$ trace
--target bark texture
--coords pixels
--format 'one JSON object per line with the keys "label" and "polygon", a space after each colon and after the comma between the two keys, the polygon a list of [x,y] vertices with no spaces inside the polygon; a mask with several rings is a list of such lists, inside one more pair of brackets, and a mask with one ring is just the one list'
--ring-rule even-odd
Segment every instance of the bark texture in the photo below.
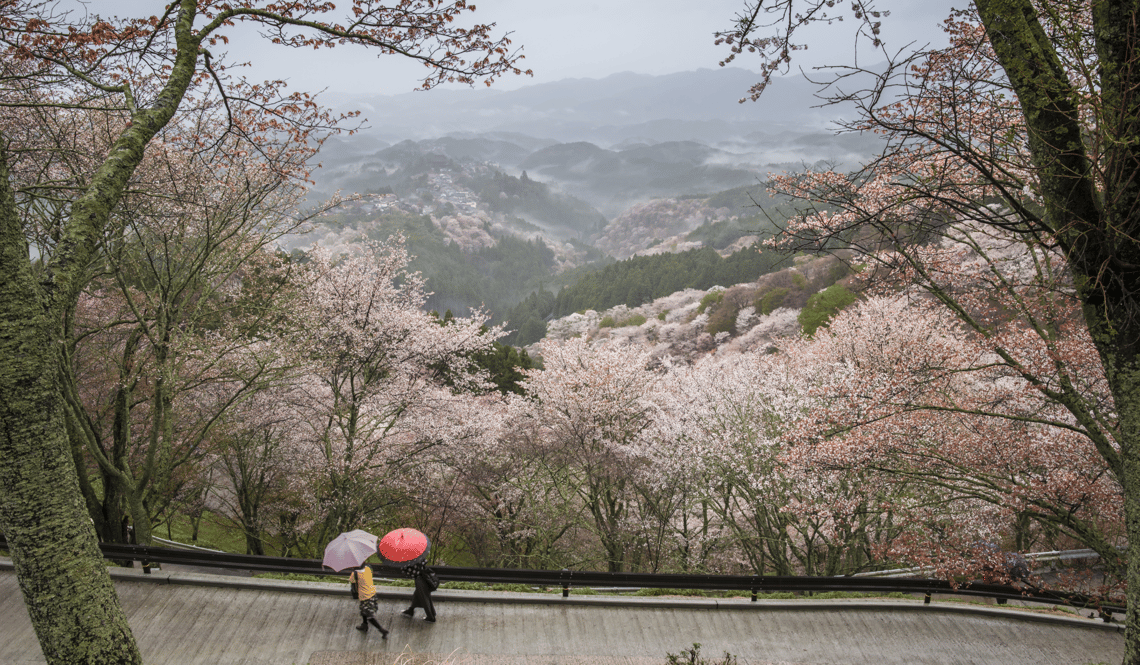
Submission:
{"label": "bark texture", "polygon": [[116,141],[84,191],[73,204],[54,253],[40,271],[35,273],[20,223],[5,154],[0,152],[0,356],[5,362],[0,368],[0,528],[7,538],[27,609],[48,663],[66,665],[141,663],[141,658],[98,547],[93,524],[84,506],[68,430],[60,370],[64,347],[64,323],[88,277],[87,270],[101,233],[151,140],[172,118],[191,83],[199,54],[193,27],[195,2],[182,0],[178,20],[178,53],[167,82],[151,107],[134,111],[131,124]]}
{"label": "bark texture", "polygon": [[1140,97],[1135,90],[1140,73],[1136,56],[1140,2],[1121,0],[1093,1],[1093,28],[1100,68],[1098,144],[1104,146],[1098,162],[1105,169],[1100,181],[1094,178],[1078,112],[1078,94],[1071,85],[1030,0],[976,0],[976,4],[993,47],[1018,96],[1027,125],[1031,152],[1040,179],[1048,226],[1071,264],[1086,323],[1105,369],[1119,419],[1116,437],[1120,451],[1101,447],[1101,452],[1117,474],[1123,490],[1128,538],[1128,603],[1125,664],[1140,665],[1140,182],[1136,179],[1140,173]]}
{"label": "bark texture", "polygon": [[0,159],[0,304],[0,357],[6,358],[0,376],[0,528],[7,538],[26,605],[48,663],[138,663],[142,662],[99,550],[94,530],[83,505],[60,397],[58,347],[63,333],[57,313],[44,306],[29,262],[4,159]]}

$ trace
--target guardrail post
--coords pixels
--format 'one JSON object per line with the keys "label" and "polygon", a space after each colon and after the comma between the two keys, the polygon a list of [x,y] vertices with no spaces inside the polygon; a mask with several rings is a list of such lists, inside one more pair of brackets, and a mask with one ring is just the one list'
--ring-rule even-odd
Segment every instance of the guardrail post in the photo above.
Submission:
{"label": "guardrail post", "polygon": [[924,603],[925,605],[929,605],[931,601],[931,591],[930,593],[929,591],[925,593],[924,599]]}
{"label": "guardrail post", "polygon": [[751,602],[757,602],[758,598],[758,591],[756,588],[752,588],[751,591]]}
{"label": "guardrail post", "polygon": [[[562,587],[562,598],[568,598],[570,588],[568,580],[564,580]],[[562,573],[569,573],[568,569],[563,568]]]}
{"label": "guardrail post", "polygon": [[1005,598],[997,598],[997,601],[996,601],[998,605],[1006,605],[1007,603],[1007,599]]}

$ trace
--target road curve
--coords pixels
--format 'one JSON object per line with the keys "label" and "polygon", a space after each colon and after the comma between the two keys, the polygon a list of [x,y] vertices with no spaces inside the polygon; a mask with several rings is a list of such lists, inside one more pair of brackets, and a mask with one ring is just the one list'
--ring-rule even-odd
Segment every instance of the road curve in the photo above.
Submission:
{"label": "road curve", "polygon": [[[699,641],[704,657],[733,653],[741,664],[989,664],[1080,665],[1121,662],[1124,637],[1117,627],[1088,620],[953,603],[922,605],[921,601],[781,601],[646,599],[582,596],[565,601],[556,595],[443,591],[435,594],[439,619],[435,624],[400,616],[410,589],[384,590],[378,618],[393,631],[386,642],[373,631],[364,636],[353,629],[359,618],[345,587],[316,583],[287,583],[165,572],[145,577],[134,571],[115,571],[117,589],[148,665],[291,665],[390,665],[400,653],[417,655],[400,661],[414,663],[446,660],[473,665],[516,665],[539,663],[554,665],[664,665],[666,656]],[[44,662],[26,613],[13,572],[0,561],[0,664],[21,665]]]}

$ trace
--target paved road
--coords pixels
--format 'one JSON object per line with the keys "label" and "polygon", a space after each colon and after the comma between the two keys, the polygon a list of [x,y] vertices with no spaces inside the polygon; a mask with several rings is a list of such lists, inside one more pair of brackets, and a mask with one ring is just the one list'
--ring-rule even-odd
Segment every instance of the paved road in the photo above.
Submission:
{"label": "paved road", "polygon": [[[726,650],[737,656],[741,665],[862,663],[876,665],[924,663],[1049,664],[1079,665],[1121,662],[1124,636],[1114,627],[1083,619],[1064,619],[1010,610],[942,603],[923,606],[920,601],[784,601],[631,599],[583,596],[565,601],[556,595],[440,591],[436,594],[439,623],[405,619],[400,613],[410,589],[384,590],[378,618],[393,629],[389,640],[383,642],[374,631],[364,636],[352,628],[359,619],[343,585],[281,583],[169,572],[143,577],[136,571],[115,571],[117,588],[146,662],[151,665],[304,665],[409,665],[445,661],[474,665],[664,665],[666,655],[700,641],[703,655],[718,656]],[[0,664],[19,665],[44,662],[29,622],[12,571],[0,569]]]}

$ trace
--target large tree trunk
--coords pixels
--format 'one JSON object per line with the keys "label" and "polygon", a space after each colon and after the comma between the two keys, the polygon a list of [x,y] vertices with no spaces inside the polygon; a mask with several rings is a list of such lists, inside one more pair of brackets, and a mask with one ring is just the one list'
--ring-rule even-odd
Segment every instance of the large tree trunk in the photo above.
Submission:
{"label": "large tree trunk", "polygon": [[1120,461],[1114,470],[1122,487],[1127,538],[1126,647],[1124,663],[1128,665],[1140,665],[1140,295],[1134,289],[1140,290],[1140,278],[1134,269],[1119,269],[1122,261],[1115,261],[1111,267],[1094,276],[1078,274],[1078,284],[1084,284],[1082,296],[1085,319],[1103,364],[1118,418],[1117,433]]}
{"label": "large tree trunk", "polygon": [[141,658],[98,547],[92,523],[84,507],[68,435],[60,370],[65,318],[73,309],[88,276],[88,268],[111,210],[118,204],[151,139],[170,121],[192,80],[198,55],[191,28],[194,16],[192,1],[184,0],[178,17],[179,49],[171,76],[152,109],[138,110],[72,207],[51,256],[35,275],[11,186],[5,137],[0,136],[0,363],[0,505],[0,527],[7,539],[30,618],[48,663],[63,665],[140,663]]}
{"label": "large tree trunk", "polygon": [[[1126,599],[1127,606],[1125,639],[1126,643],[1124,663],[1128,665],[1140,664],[1140,448],[1137,444],[1140,440],[1140,394],[1135,394],[1140,388],[1140,381],[1132,381],[1133,396],[1130,403],[1122,406],[1118,398],[1117,405],[1121,412],[1122,428],[1126,429],[1125,437],[1133,442],[1123,447],[1124,474],[1121,480],[1124,490],[1125,513],[1128,542],[1127,586]],[[1134,378],[1140,379],[1140,372],[1133,372]]]}
{"label": "large tree trunk", "polygon": [[90,663],[140,663],[141,658],[98,547],[94,529],[83,505],[65,419],[59,380],[59,344],[62,337],[62,323],[40,299],[8,179],[7,162],[0,155],[0,358],[4,359],[0,369],[0,527],[7,539],[30,618],[48,662],[72,665]]}
{"label": "large tree trunk", "polygon": [[[1140,147],[1135,140],[1140,122],[1140,102],[1136,90],[1139,3],[1134,0],[1102,0],[1092,5],[1100,81],[1097,138],[1103,152],[1099,161],[1104,177],[1100,192],[1088,156],[1078,110],[1079,94],[1074,90],[1030,0],[974,0],[992,46],[1020,101],[1046,212],[1045,222],[1071,265],[1089,331],[1103,363],[1119,420],[1115,434],[1118,450],[1101,440],[1097,447],[1122,486],[1128,539],[1126,665],[1140,665],[1140,267],[1140,213],[1140,184],[1135,177],[1140,166]],[[1102,556],[1113,557],[1116,552],[1101,552]]]}

